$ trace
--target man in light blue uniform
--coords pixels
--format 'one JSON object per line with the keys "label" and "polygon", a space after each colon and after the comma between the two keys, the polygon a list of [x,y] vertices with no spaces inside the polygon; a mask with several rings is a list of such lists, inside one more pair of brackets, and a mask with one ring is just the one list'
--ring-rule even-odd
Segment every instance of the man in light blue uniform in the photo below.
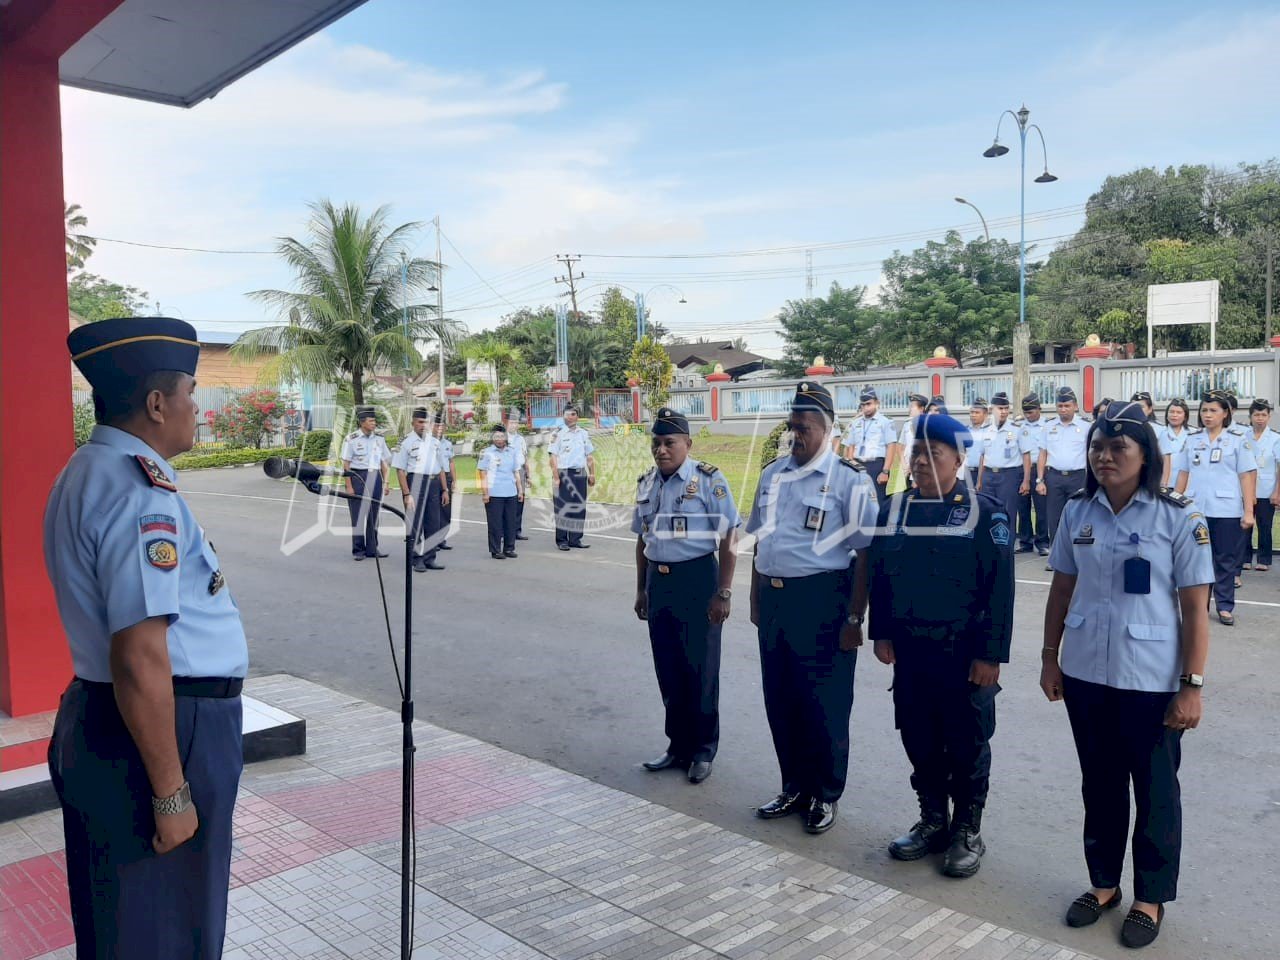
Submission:
{"label": "man in light blue uniform", "polygon": [[718,699],[722,624],[729,617],[736,557],[736,532],[741,523],[725,476],[715,467],[688,456],[692,445],[687,418],[670,408],[660,408],[653,423],[651,446],[656,466],[639,478],[631,529],[638,536],[635,555],[637,578],[635,613],[648,624],[656,673],[665,711],[666,752],[643,766],[652,772],[678,766],[687,770],[688,781],[697,784],[709,777],[718,746],[719,726]]}
{"label": "man in light blue uniform", "polygon": [[879,412],[878,395],[872,387],[862,389],[859,397],[861,415],[853,418],[843,437],[843,456],[860,461],[874,483],[878,500],[883,501],[887,495],[888,473],[890,453],[897,447],[898,439],[892,420]]}
{"label": "man in light blue uniform", "polygon": [[1042,430],[1041,447],[1037,462],[1036,492],[1046,497],[1049,540],[1053,540],[1058,520],[1068,499],[1084,487],[1086,472],[1086,447],[1089,424],[1078,415],[1078,403],[1074,391],[1068,387],[1061,387],[1056,397],[1057,417],[1049,419]]}
{"label": "man in light blue uniform", "polygon": [[521,475],[524,498],[518,500],[516,510],[516,540],[528,540],[523,530],[523,522],[525,503],[528,499],[530,487],[530,472],[528,464],[528,443],[520,431],[521,415],[518,409],[514,408],[510,410],[507,426],[509,445],[516,452],[519,462],[518,468]]}
{"label": "man in light blue uniform", "polygon": [[402,440],[390,463],[396,469],[412,543],[412,565],[415,572],[445,569],[436,560],[442,525],[442,503],[447,503],[446,477],[439,440],[428,432],[428,410],[423,406],[412,411],[412,431]]}
{"label": "man in light blue uniform", "polygon": [[519,456],[508,444],[508,436],[503,424],[495,424],[491,437],[491,444],[482,451],[477,461],[477,478],[485,507],[490,555],[494,559],[514,559],[518,556],[515,549],[516,537],[516,505],[524,499]]}
{"label": "man in light blue uniform", "polygon": [[1022,455],[1023,468],[1019,491],[1018,533],[1019,545],[1014,553],[1029,553],[1037,550],[1043,556],[1047,556],[1049,543],[1047,529],[1046,497],[1036,491],[1032,476],[1042,444],[1044,421],[1041,416],[1041,403],[1037,394],[1031,393],[1024,397],[1021,403],[1023,416],[1020,422],[1019,449]]}
{"label": "man in light blue uniform", "polygon": [[984,398],[976,398],[971,405],[969,433],[971,438],[971,443],[965,454],[965,462],[969,483],[975,490],[978,486],[981,458],[991,431],[988,419],[990,411],[988,403]]}
{"label": "man in light blue uniform", "polygon": [[1269,427],[1272,407],[1268,399],[1256,398],[1249,407],[1252,427],[1251,441],[1258,470],[1255,494],[1255,514],[1258,542],[1256,557],[1251,542],[1251,534],[1246,534],[1246,565],[1264,573],[1271,567],[1273,557],[1272,528],[1276,506],[1280,504],[1280,498],[1277,494],[1277,473],[1280,468],[1280,434]]}
{"label": "man in light blue uniform", "polygon": [[1010,402],[1006,393],[1000,392],[993,396],[994,417],[987,435],[979,466],[979,488],[1000,502],[1009,517],[1016,517],[1019,504],[1018,495],[1023,473],[1023,458],[1020,448],[1020,428],[1010,417]]}
{"label": "man in light blue uniform", "polygon": [[375,432],[377,422],[373,406],[357,407],[355,415],[360,428],[346,437],[341,452],[342,468],[346,477],[346,491],[352,498],[347,500],[352,529],[352,560],[359,561],[368,558],[384,558],[389,555],[378,549],[378,526],[383,494],[386,489],[392,455],[383,437]]}
{"label": "man in light blue uniform", "polygon": [[168,459],[192,447],[196,428],[195,371],[199,350],[194,328],[176,319],[149,317],[99,321],[74,330],[67,339],[72,358],[92,387],[97,427],[60,473],[48,500],[43,528],[46,564],[71,652],[75,677],[62,697],[49,750],[50,773],[62,807],[71,910],[79,958],[218,958],[222,955],[232,843],[232,816],[242,764],[240,691],[247,668],[247,646],[240,617],[213,549],[178,490]]}
{"label": "man in light blue uniform", "polygon": [[447,492],[448,499],[442,497],[441,512],[442,534],[446,539],[442,539],[439,545],[439,550],[449,550],[453,548],[447,543],[447,537],[452,527],[452,516],[456,487],[456,467],[454,463],[454,443],[445,435],[445,423],[443,414],[437,414],[432,431],[434,436],[439,440],[446,482],[442,492]]}
{"label": "man in light blue uniform", "polygon": [[588,488],[595,483],[594,447],[587,431],[578,425],[578,410],[570,404],[563,413],[564,425],[557,432],[549,448],[550,468],[556,485],[553,503],[555,518],[555,538],[558,549],[566,551],[572,548],[584,549],[590,546],[582,542],[586,519]]}
{"label": "man in light blue uniform", "polygon": [[854,675],[865,607],[865,548],[871,541],[879,508],[874,486],[862,468],[832,454],[825,440],[834,409],[830,393],[818,382],[799,383],[788,422],[793,439],[791,453],[774,461],[763,470],[746,530],[757,537],[752,579],[751,619],[758,629],[765,706],[781,771],[782,792],[756,810],[766,820],[803,812],[808,833],[822,833],[834,824],[847,777]]}

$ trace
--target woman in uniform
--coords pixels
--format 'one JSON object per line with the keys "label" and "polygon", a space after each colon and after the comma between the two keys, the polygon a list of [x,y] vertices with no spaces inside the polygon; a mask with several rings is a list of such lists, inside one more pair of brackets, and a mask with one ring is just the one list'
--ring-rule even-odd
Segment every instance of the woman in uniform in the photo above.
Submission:
{"label": "woman in uniform", "polygon": [[1173,473],[1174,463],[1185,447],[1189,435],[1195,431],[1189,425],[1189,407],[1183,398],[1171,400],[1166,410],[1164,427],[1156,429],[1164,464],[1161,485],[1165,487],[1170,487],[1177,478]]}
{"label": "woman in uniform", "polygon": [[517,504],[524,499],[523,483],[520,468],[522,464],[515,450],[508,445],[507,432],[501,424],[496,424],[492,432],[491,443],[481,454],[477,464],[477,473],[486,513],[489,551],[493,559],[513,559],[517,557],[515,549],[517,528],[516,523]]}
{"label": "woman in uniform", "polygon": [[1065,700],[1081,769],[1084,807],[1084,852],[1092,887],[1071,904],[1065,922],[1076,928],[1090,925],[1121,902],[1120,883],[1128,840],[1130,784],[1137,809],[1133,835],[1134,903],[1122,925],[1121,942],[1128,947],[1145,947],[1157,938],[1167,903],[1176,898],[1181,846],[1181,806],[1178,776],[1182,732],[1197,727],[1201,714],[1200,693],[1208,648],[1207,587],[1214,579],[1209,528],[1195,503],[1159,485],[1161,456],[1156,435],[1139,403],[1112,403],[1089,431],[1086,488],[1067,503],[1050,556],[1054,574],[1045,614],[1041,686],[1049,701]]}
{"label": "woman in uniform", "polygon": [[1268,570],[1272,562],[1272,529],[1276,506],[1280,506],[1280,492],[1277,488],[1277,456],[1280,451],[1280,434],[1270,428],[1272,406],[1266,399],[1254,399],[1250,407],[1250,417],[1253,430],[1251,441],[1258,470],[1255,497],[1255,510],[1257,537],[1256,553],[1247,540],[1244,568],[1264,572]]}
{"label": "woman in uniform", "polygon": [[1189,495],[1206,518],[1212,546],[1215,576],[1214,599],[1219,620],[1225,625],[1234,626],[1235,579],[1242,560],[1244,545],[1253,525],[1257,474],[1255,458],[1247,436],[1230,430],[1230,399],[1225,391],[1211,390],[1203,396],[1199,414],[1202,431],[1190,437],[1175,466],[1177,473],[1176,490]]}

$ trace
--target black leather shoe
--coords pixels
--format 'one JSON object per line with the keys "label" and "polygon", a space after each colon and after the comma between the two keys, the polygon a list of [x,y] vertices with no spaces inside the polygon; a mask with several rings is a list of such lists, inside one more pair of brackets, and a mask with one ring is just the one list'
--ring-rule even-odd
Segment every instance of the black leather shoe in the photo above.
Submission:
{"label": "black leather shoe", "polygon": [[503,551],[503,556],[506,558],[517,558],[518,554],[513,550],[509,550],[507,551]]}
{"label": "black leather shoe", "polygon": [[781,792],[772,800],[756,809],[756,815],[762,819],[774,819],[784,817],[799,812],[803,809],[802,796],[798,793]]}
{"label": "black leather shoe", "polygon": [[985,844],[980,834],[981,820],[981,809],[970,808],[964,812],[957,812],[956,821],[950,844],[944,856],[942,872],[949,877],[960,878],[971,877],[979,871],[982,856],[986,853]]}
{"label": "black leather shoe", "polygon": [[1035,547],[1029,544],[1020,545],[1016,548],[1015,553],[1018,554],[1031,553],[1035,552]]}
{"label": "black leather shoe", "polygon": [[491,552],[491,558],[496,560],[500,560],[505,559],[504,554],[496,552]]}
{"label": "black leather shoe", "polygon": [[381,551],[374,553],[367,553],[366,557],[370,559],[377,558],[386,558],[390,555]]}
{"label": "black leather shoe", "polygon": [[1049,555],[1049,547],[1037,547],[1038,554],[1043,557]]}
{"label": "black leather shoe", "polygon": [[825,802],[814,798],[811,802],[805,817],[805,831],[811,834],[820,834],[825,832],[833,826],[837,817],[838,806],[837,802]]}
{"label": "black leather shoe", "polygon": [[441,543],[438,547],[438,549],[443,550],[450,550],[454,548],[446,543]]}
{"label": "black leather shoe", "polygon": [[569,546],[574,549],[589,549],[590,545],[578,542],[580,543],[570,543]]}
{"label": "black leather shoe", "polygon": [[1153,921],[1148,915],[1135,908],[1131,909],[1122,926],[1120,939],[1123,945],[1130,948],[1140,948],[1150,945],[1158,937],[1164,916],[1164,905],[1159,903],[1157,919]]}
{"label": "black leather shoe", "polygon": [[690,783],[697,784],[707,779],[712,773],[712,761],[701,760],[692,762],[689,767],[687,776]]}
{"label": "black leather shoe", "polygon": [[940,853],[949,846],[950,838],[946,800],[939,801],[920,799],[921,818],[906,834],[891,841],[887,849],[893,858],[903,861],[914,861],[930,853]]}
{"label": "black leather shoe", "polygon": [[412,570],[416,573],[425,573],[427,569],[426,563],[419,561],[415,561],[412,565]]}
{"label": "black leather shoe", "polygon": [[423,570],[444,570],[445,566],[432,559],[425,562],[421,565]]}
{"label": "black leather shoe", "polygon": [[1075,928],[1085,927],[1095,923],[1101,916],[1102,912],[1116,908],[1122,900],[1122,896],[1117,888],[1106,903],[1100,903],[1092,892],[1086,892],[1076,899],[1069,908],[1065,918],[1066,925]]}
{"label": "black leather shoe", "polygon": [[663,770],[677,765],[678,763],[675,756],[668,752],[655,759],[643,762],[643,767],[648,770],[654,772]]}
{"label": "black leather shoe", "polygon": [[519,541],[524,540],[528,540],[529,538],[528,536],[521,534],[516,534],[516,540]]}
{"label": "black leather shoe", "polygon": [[558,543],[557,548],[561,551],[567,552],[571,547],[566,543]]}
{"label": "black leather shoe", "polygon": [[366,557],[362,554],[352,554],[352,560],[358,562],[363,561]]}

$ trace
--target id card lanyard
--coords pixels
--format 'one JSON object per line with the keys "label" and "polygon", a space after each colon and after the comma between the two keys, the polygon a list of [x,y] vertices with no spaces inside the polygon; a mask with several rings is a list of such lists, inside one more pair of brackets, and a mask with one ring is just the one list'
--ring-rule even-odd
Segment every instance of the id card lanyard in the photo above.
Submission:
{"label": "id card lanyard", "polygon": [[1125,560],[1123,568],[1124,593],[1132,595],[1147,595],[1151,593],[1151,563],[1142,556],[1141,539],[1137,532],[1132,532],[1129,538],[1130,542],[1137,546],[1137,556],[1131,557]]}

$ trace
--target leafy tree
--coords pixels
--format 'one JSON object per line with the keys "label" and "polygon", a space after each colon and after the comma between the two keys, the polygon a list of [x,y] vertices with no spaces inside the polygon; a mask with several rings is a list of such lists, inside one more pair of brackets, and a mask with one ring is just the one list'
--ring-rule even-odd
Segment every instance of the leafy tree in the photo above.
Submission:
{"label": "leafy tree", "polygon": [[105,319],[140,315],[146,311],[149,294],[135,287],[120,284],[89,273],[81,272],[72,277],[68,282],[69,310],[84,320],[94,322]]}
{"label": "leafy tree", "polygon": [[82,234],[80,230],[88,225],[88,221],[79,204],[65,204],[64,211],[66,258],[68,275],[74,270],[83,268],[88,258],[92,254],[97,242],[96,238]]}
{"label": "leafy tree", "polygon": [[844,287],[833,282],[827,297],[787,301],[777,316],[787,348],[780,365],[783,376],[799,376],[818,354],[840,371],[864,369],[875,361],[877,344],[881,338],[882,310],[867,301],[865,286]]}
{"label": "leafy tree", "polygon": [[653,338],[647,335],[633,345],[626,371],[626,376],[637,381],[641,389],[643,404],[646,409],[652,410],[666,403],[670,395],[670,389],[674,374],[674,368],[664,348]]}
{"label": "leafy tree", "polygon": [[417,372],[423,365],[414,342],[435,339],[452,349],[464,329],[459,322],[439,317],[433,302],[405,302],[402,262],[408,296],[422,293],[439,278],[438,264],[421,258],[402,259],[408,252],[411,236],[420,224],[408,223],[389,229],[386,206],[365,218],[354,204],[336,207],[326,199],[312,205],[306,241],[285,237],[278,240],[277,252],[294,271],[297,290],[255,290],[250,296],[274,308],[293,322],[245,332],[233,347],[233,354],[242,359],[271,354],[261,373],[264,380],[351,381],[354,403],[364,403],[364,378],[381,365]]}
{"label": "leafy tree", "polygon": [[595,389],[623,386],[626,378],[625,367],[626,352],[623,346],[598,324],[584,325],[571,324],[569,328],[569,378],[574,384],[579,397],[590,400]]}
{"label": "leafy tree", "polygon": [[506,378],[511,368],[521,360],[521,354],[518,348],[490,333],[477,338],[472,338],[462,345],[461,352],[466,359],[491,364],[499,384]]}
{"label": "leafy tree", "polygon": [[533,392],[545,391],[548,386],[543,370],[523,362],[518,362],[507,372],[500,389],[500,403],[507,409],[517,408],[526,412],[526,394]]}
{"label": "leafy tree", "polygon": [[223,441],[228,448],[261,447],[265,439],[276,432],[282,407],[279,396],[274,390],[259,389],[238,394],[219,411],[206,411],[206,420],[216,436]]}

